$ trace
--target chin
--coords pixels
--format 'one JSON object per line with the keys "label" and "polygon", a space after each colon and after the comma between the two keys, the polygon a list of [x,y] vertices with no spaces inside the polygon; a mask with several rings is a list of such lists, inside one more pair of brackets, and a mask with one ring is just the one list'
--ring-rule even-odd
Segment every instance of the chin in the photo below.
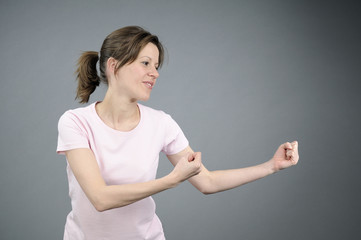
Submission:
{"label": "chin", "polygon": [[143,96],[138,99],[140,101],[141,101],[145,102],[149,100],[150,96],[150,95],[146,96]]}

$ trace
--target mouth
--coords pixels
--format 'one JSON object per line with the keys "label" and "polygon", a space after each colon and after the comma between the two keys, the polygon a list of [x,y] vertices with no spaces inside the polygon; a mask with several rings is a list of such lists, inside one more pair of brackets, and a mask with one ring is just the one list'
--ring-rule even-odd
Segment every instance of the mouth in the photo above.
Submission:
{"label": "mouth", "polygon": [[154,83],[149,81],[145,81],[147,82],[142,82],[150,89],[152,89],[154,85]]}

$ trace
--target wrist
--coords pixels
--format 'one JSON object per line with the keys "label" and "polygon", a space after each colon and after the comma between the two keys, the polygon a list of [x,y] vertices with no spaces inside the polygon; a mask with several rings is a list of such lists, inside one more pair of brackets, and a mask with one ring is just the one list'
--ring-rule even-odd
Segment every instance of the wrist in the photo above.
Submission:
{"label": "wrist", "polygon": [[173,172],[171,172],[171,173],[164,177],[164,179],[167,184],[168,186],[169,184],[169,188],[173,188],[177,186],[177,185],[181,182],[177,180],[177,178]]}
{"label": "wrist", "polygon": [[277,172],[277,170],[274,165],[272,160],[270,160],[264,163],[263,164],[263,165],[266,170],[268,174],[269,175],[273,174]]}

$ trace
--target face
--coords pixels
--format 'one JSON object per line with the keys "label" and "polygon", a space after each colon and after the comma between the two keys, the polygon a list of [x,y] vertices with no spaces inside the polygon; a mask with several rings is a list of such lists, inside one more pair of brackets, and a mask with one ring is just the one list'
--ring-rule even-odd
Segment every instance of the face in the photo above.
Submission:
{"label": "face", "polygon": [[125,65],[119,69],[114,77],[114,83],[116,90],[121,96],[126,97],[132,101],[139,101],[137,100],[145,101],[149,99],[151,91],[155,84],[156,80],[159,76],[158,70],[158,65],[159,52],[157,47],[152,43],[148,43],[140,52],[138,56],[134,62]]}

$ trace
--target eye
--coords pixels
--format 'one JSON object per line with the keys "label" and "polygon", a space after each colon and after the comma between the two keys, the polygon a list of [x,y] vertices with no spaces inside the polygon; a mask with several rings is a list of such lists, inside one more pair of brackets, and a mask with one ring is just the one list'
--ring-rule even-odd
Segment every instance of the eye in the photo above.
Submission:
{"label": "eye", "polygon": [[142,64],[146,66],[150,65],[149,64],[149,62],[147,61],[143,61]]}

